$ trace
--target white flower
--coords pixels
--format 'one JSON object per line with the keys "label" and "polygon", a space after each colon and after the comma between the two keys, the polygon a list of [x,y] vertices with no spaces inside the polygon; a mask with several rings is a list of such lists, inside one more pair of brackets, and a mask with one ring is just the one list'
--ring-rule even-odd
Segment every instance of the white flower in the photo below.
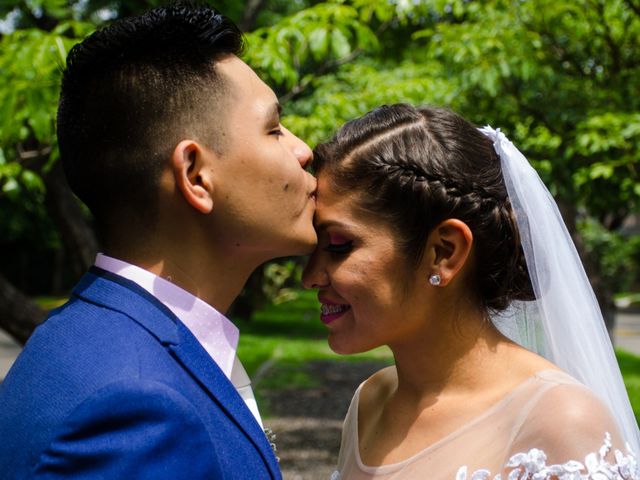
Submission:
{"label": "white flower", "polygon": [[533,448],[527,453],[519,453],[511,457],[507,463],[506,467],[515,467],[518,474],[513,476],[514,472],[513,470],[508,479],[526,479],[531,478],[535,480],[546,478],[539,475],[546,472],[546,454],[541,450]]}
{"label": "white flower", "polygon": [[[640,468],[637,459],[630,446],[626,445],[627,453],[626,455],[618,450],[614,451],[615,464],[610,464],[605,458],[612,451],[611,435],[607,433],[601,446],[597,453],[590,453],[585,458],[584,464],[575,460],[571,460],[563,464],[546,465],[547,455],[541,450],[533,448],[527,453],[518,453],[512,456],[505,466],[513,469],[509,472],[508,480],[549,480],[553,479],[564,480],[640,480]],[[468,480],[486,480],[490,478],[491,473],[487,470],[476,470]],[[467,480],[467,467],[465,466],[459,469],[456,475],[456,480]],[[493,480],[500,480],[500,475],[496,475]]]}
{"label": "white flower", "polygon": [[330,480],[340,480],[340,472],[336,470],[332,474]]}
{"label": "white flower", "polygon": [[[491,471],[484,469],[474,471],[469,480],[485,480],[490,479],[491,475]],[[467,476],[468,470],[467,466],[463,466],[458,469],[456,476],[456,480],[467,480]],[[501,475],[499,474],[493,477],[493,480],[501,480]]]}
{"label": "white flower", "polygon": [[490,471],[485,469],[480,469],[482,470],[477,470],[472,474],[471,479],[472,480],[488,480],[491,475]]}
{"label": "white flower", "polygon": [[468,470],[467,466],[463,466],[459,468],[456,474],[455,480],[466,480],[467,478],[467,470]]}
{"label": "white flower", "polygon": [[619,450],[616,450],[614,454],[619,473],[624,478],[631,478],[632,473],[637,470],[637,466],[633,455],[624,456]]}

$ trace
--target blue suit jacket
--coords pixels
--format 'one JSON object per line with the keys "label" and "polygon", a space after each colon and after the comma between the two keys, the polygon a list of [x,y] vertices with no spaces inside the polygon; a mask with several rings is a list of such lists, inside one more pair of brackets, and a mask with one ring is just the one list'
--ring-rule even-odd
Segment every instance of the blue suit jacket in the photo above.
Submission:
{"label": "blue suit jacket", "polygon": [[280,479],[281,475],[272,450],[262,430],[233,386],[187,328],[160,302],[134,283],[94,267],[87,273],[76,287],[69,302],[55,311],[34,333],[0,387],[0,478],[5,479],[41,478],[134,479]]}

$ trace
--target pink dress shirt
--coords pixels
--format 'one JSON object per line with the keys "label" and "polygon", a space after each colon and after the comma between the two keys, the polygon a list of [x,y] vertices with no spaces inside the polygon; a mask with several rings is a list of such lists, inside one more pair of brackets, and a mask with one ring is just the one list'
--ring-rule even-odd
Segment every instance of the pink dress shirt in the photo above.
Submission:
{"label": "pink dress shirt", "polygon": [[236,353],[239,337],[239,329],[226,317],[208,304],[187,291],[168,281],[142,268],[103,254],[99,252],[94,263],[97,267],[133,281],[156,298],[181,320],[233,384],[258,422],[262,427],[262,422],[250,384],[250,380],[238,358]]}

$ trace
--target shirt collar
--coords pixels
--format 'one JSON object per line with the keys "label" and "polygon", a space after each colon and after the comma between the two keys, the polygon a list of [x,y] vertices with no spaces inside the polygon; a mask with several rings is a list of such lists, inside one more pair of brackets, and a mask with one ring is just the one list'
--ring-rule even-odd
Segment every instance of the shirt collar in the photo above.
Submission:
{"label": "shirt collar", "polygon": [[228,378],[231,378],[239,337],[239,330],[229,319],[208,304],[187,291],[164,279],[146,270],[121,260],[98,253],[94,264],[102,269],[121,276],[134,282],[154,296],[182,321]]}

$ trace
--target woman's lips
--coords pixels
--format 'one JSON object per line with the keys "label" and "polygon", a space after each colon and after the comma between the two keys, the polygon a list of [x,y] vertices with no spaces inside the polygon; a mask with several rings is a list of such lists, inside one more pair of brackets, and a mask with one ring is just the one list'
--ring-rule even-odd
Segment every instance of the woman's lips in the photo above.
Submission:
{"label": "woman's lips", "polygon": [[321,313],[320,318],[323,323],[328,325],[340,317],[351,308],[349,305],[344,305],[323,301],[321,305]]}

